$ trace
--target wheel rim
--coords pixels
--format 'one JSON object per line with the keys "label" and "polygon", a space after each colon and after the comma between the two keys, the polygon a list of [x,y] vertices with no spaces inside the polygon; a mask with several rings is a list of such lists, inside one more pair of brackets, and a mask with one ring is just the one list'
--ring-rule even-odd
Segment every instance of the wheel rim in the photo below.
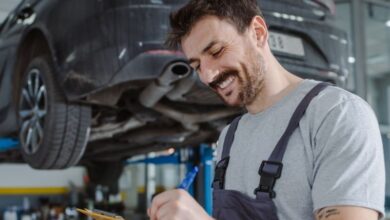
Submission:
{"label": "wheel rim", "polygon": [[39,148],[42,144],[44,135],[44,120],[47,113],[47,93],[46,88],[43,81],[40,70],[36,69],[31,69],[28,74],[21,91],[19,107],[19,117],[21,120],[21,126],[19,136],[22,147],[25,153],[30,154],[37,152]]}

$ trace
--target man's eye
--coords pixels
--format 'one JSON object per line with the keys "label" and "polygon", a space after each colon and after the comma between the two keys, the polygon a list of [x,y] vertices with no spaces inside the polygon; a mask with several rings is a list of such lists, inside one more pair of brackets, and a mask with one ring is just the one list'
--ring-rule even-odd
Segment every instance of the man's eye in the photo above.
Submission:
{"label": "man's eye", "polygon": [[215,52],[212,53],[213,58],[214,57],[216,57],[220,56],[223,50],[223,47],[220,48],[220,49]]}

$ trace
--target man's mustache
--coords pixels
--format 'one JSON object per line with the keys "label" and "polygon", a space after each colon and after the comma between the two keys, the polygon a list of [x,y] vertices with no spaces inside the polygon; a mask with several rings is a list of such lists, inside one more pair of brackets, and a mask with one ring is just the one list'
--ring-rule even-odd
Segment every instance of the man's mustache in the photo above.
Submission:
{"label": "man's mustache", "polygon": [[238,71],[234,70],[230,70],[222,72],[213,80],[213,81],[208,84],[210,88],[217,89],[218,84],[222,83],[224,81],[231,76],[236,76],[238,75]]}

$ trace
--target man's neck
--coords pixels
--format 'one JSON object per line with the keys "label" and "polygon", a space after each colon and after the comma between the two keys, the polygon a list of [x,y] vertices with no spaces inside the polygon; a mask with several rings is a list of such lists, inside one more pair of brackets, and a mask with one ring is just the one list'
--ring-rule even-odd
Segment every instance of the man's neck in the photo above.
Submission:
{"label": "man's neck", "polygon": [[265,110],[273,105],[294,90],[299,84],[303,79],[296,76],[290,73],[280,66],[281,67],[276,69],[278,70],[271,73],[269,72],[265,74],[264,82],[264,86],[254,101],[254,102],[249,105],[245,106],[249,113],[254,114],[261,112]]}

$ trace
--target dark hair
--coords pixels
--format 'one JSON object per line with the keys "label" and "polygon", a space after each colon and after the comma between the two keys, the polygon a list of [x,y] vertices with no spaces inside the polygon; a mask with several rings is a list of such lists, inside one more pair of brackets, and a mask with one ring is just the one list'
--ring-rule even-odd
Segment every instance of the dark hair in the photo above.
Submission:
{"label": "dark hair", "polygon": [[234,25],[239,33],[243,33],[250,24],[254,16],[258,15],[262,17],[263,16],[257,4],[256,0],[190,0],[188,3],[176,12],[171,13],[170,20],[171,30],[167,37],[166,44],[169,48],[178,48],[183,37],[188,35],[195,23],[199,21],[203,17],[207,15],[215,16],[221,19],[225,19]]}

